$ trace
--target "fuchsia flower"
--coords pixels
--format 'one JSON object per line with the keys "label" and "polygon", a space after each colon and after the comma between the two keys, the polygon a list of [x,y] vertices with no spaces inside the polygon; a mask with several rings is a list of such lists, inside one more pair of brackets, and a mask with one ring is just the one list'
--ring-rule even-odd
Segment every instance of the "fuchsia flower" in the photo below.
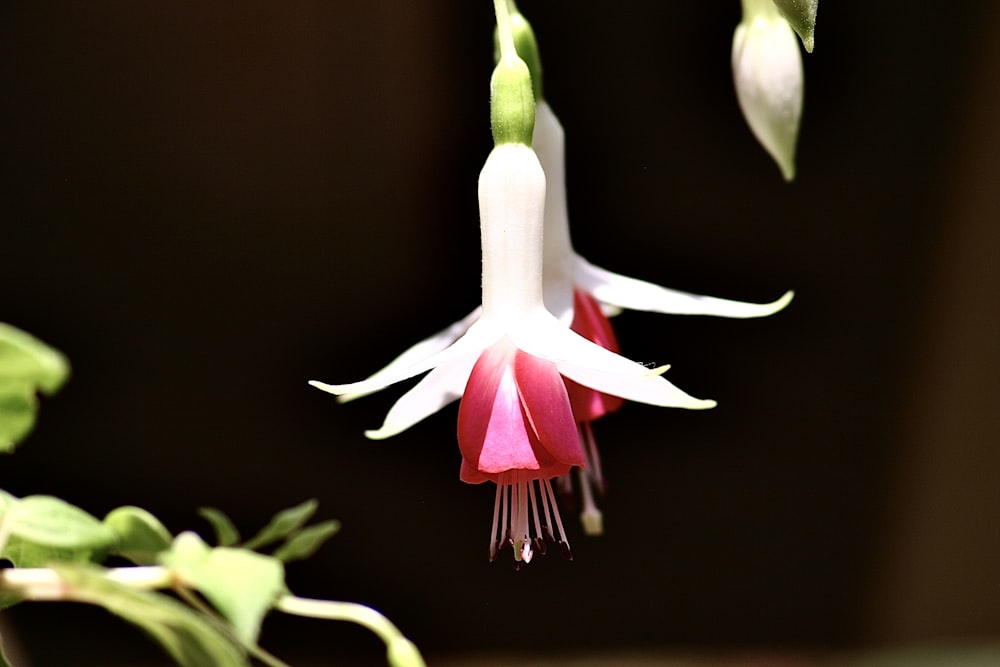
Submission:
{"label": "fuchsia flower", "polygon": [[[545,173],[543,268],[543,299],[545,307],[565,326],[607,350],[618,354],[620,348],[606,313],[614,313],[624,308],[669,314],[719,316],[733,318],[766,317],[783,309],[793,298],[791,290],[774,302],[761,304],[739,302],[675,290],[614,273],[595,266],[577,254],[572,246],[566,202],[563,128],[545,100],[537,102],[532,146]],[[593,491],[603,495],[605,484],[591,423],[621,406],[621,397],[593,390],[569,378],[567,385],[588,465],[581,468],[582,522],[587,534],[599,534],[603,531],[601,515],[593,499]],[[392,407],[381,429],[366,432],[369,437],[378,439],[397,434],[462,396],[468,375],[461,363],[441,365],[431,372]],[[369,379],[372,387],[383,388],[376,380],[393,376],[402,370],[422,363],[447,349],[473,328],[483,316],[482,308],[477,308],[463,319],[410,348]],[[356,385],[353,390],[338,397],[342,401],[348,401],[376,390]],[[572,490],[572,479],[565,477],[562,481],[563,489]],[[465,360],[469,370],[472,362]]]}
{"label": "fuchsia flower", "polygon": [[392,407],[381,428],[366,434],[375,439],[397,434],[460,396],[458,442],[463,456],[461,478],[470,483],[494,481],[497,487],[490,551],[492,558],[504,543],[512,544],[516,561],[529,561],[542,539],[552,534],[554,524],[565,552],[569,550],[549,481],[586,462],[565,383],[566,379],[598,392],[654,405],[702,409],[715,406],[714,401],[694,399],[661,377],[666,367],[651,369],[626,359],[577,334],[547,310],[543,298],[543,237],[546,178],[534,151],[523,143],[500,143],[491,153],[480,176],[479,190],[483,262],[481,312],[416,346],[367,380],[347,385],[310,384],[333,394],[354,396],[370,393],[424,372],[431,371]]}
{"label": "fuchsia flower", "polygon": [[[618,408],[625,399],[661,406],[701,409],[714,407],[714,401],[695,399],[660,377],[668,367],[648,368],[617,355],[618,345],[605,312],[625,307],[664,312],[751,317],[775,313],[791,299],[791,292],[771,305],[746,304],[679,292],[608,272],[588,263],[573,252],[566,213],[562,127],[543,100],[536,103],[529,66],[518,57],[511,28],[516,23],[536,66],[537,55],[527,22],[511,20],[507,3],[495,2],[501,58],[492,78],[491,118],[495,145],[479,177],[482,253],[482,306],[465,318],[411,348],[365,381],[341,385],[310,383],[347,401],[426,372],[426,376],[394,403],[380,428],[365,433],[374,440],[395,435],[460,397],[457,439],[462,456],[460,479],[471,484],[492,481],[497,485],[490,541],[491,560],[506,543],[512,545],[516,563],[529,562],[535,549],[544,550],[544,539],[557,539],[566,554],[570,553],[550,482],[554,478],[567,479],[572,468],[590,469],[590,480],[583,483],[585,529],[593,534],[601,532],[600,515],[592,501],[590,485],[604,486],[590,422]],[[534,73],[539,83],[540,65]]]}

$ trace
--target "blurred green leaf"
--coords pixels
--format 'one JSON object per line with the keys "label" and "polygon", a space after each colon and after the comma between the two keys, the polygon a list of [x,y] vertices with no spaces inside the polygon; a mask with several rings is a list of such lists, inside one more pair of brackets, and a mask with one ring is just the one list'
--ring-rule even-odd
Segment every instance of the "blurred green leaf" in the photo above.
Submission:
{"label": "blurred green leaf", "polygon": [[[9,535],[0,549],[0,557],[9,560],[14,566],[23,568],[44,567],[57,563],[83,563],[103,560],[116,539],[114,532],[91,515],[57,498],[46,496],[31,496],[20,499],[0,490],[0,532]],[[9,592],[0,592],[0,610],[22,601],[21,597]]]}
{"label": "blurred green leaf", "polygon": [[103,577],[100,569],[92,566],[57,566],[56,571],[69,583],[68,599],[98,605],[143,629],[154,639],[183,667],[249,667],[249,662],[244,651],[202,616],[172,598],[162,594],[132,589]]}
{"label": "blurred green leaf", "polygon": [[116,545],[111,552],[124,557],[138,565],[150,565],[157,562],[157,554],[170,548],[172,538],[171,534],[155,516],[142,508],[131,506],[124,506],[112,510],[104,519],[104,523],[117,535]]}
{"label": "blurred green leaf", "polygon": [[[8,559],[15,566],[21,568],[36,568],[47,567],[53,564],[89,563],[102,561],[108,552],[103,549],[93,549],[87,548],[69,549],[44,546],[23,540],[11,535],[2,553],[3,558]],[[20,595],[7,591],[0,591],[0,611],[24,600]]]}
{"label": "blurred green leaf", "polygon": [[233,546],[239,542],[240,536],[238,531],[228,516],[218,509],[213,507],[201,507],[196,511],[200,516],[208,521],[212,526],[215,533],[216,543],[220,546]]}
{"label": "blurred green leaf", "polygon": [[93,550],[107,549],[113,545],[116,534],[107,526],[88,513],[58,498],[42,495],[26,497],[9,504],[2,520],[2,526],[11,536],[38,546],[72,550],[88,549]]}
{"label": "blurred green leaf", "polygon": [[296,506],[277,513],[265,527],[256,535],[245,542],[242,546],[248,549],[258,549],[288,537],[302,527],[314,513],[319,503],[314,499],[310,499]]}
{"label": "blurred green leaf", "polygon": [[0,490],[0,520],[2,520],[10,507],[18,502],[18,498],[3,490]]}
{"label": "blurred green leaf", "polygon": [[175,572],[178,578],[186,585],[196,589],[232,624],[236,636],[249,647],[255,645],[262,621],[277,597],[285,590],[283,564],[275,558],[244,549],[225,547],[209,548],[195,533],[185,532],[176,538],[170,550],[161,555],[161,563]]}
{"label": "blurred green leaf", "polygon": [[69,377],[69,363],[63,355],[27,333],[0,322],[0,452],[8,452],[31,431],[35,421],[37,409],[36,391],[52,395]]}
{"label": "blurred green leaf", "polygon": [[333,520],[329,520],[304,528],[298,533],[290,537],[286,542],[276,549],[272,555],[276,558],[286,563],[307,558],[311,556],[317,550],[331,537],[340,530],[340,522]]}
{"label": "blurred green leaf", "polygon": [[62,548],[40,545],[12,536],[9,540],[3,552],[3,558],[8,559],[17,567],[24,568],[46,567],[53,563],[66,563],[101,562],[107,554],[107,550],[101,549],[79,548],[75,549],[67,548]]}

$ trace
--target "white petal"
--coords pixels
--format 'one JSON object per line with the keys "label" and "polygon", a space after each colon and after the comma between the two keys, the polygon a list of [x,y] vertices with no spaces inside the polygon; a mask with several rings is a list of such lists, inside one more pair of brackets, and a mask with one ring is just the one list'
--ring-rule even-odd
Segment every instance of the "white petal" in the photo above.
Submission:
{"label": "white petal", "polygon": [[311,380],[309,384],[323,391],[338,395],[344,394],[371,393],[382,389],[390,385],[410,378],[447,363],[468,355],[477,357],[484,349],[497,340],[504,332],[489,324],[484,320],[479,320],[472,325],[468,332],[447,348],[411,366],[384,374],[379,377],[348,384],[333,385]]}
{"label": "white petal", "polygon": [[439,366],[433,370],[394,404],[388,413],[380,429],[366,431],[366,436],[372,439],[385,439],[401,432],[438,411],[450,403],[461,398],[469,377],[478,355],[470,355]]}
{"label": "white petal", "polygon": [[620,275],[597,267],[577,255],[574,267],[574,278],[578,287],[589,293],[600,302],[623,308],[669,314],[698,315],[708,315],[735,318],[748,318],[768,316],[782,310],[792,300],[794,293],[789,291],[776,301],[764,304],[748,303],[688,293],[663,287],[647,282]]}
{"label": "white petal", "polygon": [[560,372],[568,378],[593,389],[630,400],[659,406],[698,409],[710,408],[716,405],[715,401],[695,399],[660,377],[666,367],[649,368],[618,355],[586,339],[560,324],[558,320],[547,313],[542,313],[524,326],[510,330],[508,334],[515,345],[526,352],[555,362]]}
{"label": "white petal", "polygon": [[[464,318],[454,323],[445,329],[412,346],[397,357],[386,366],[369,377],[368,380],[374,380],[408,367],[426,359],[435,354],[444,350],[468,330],[472,324],[480,318],[482,307],[478,307]],[[371,392],[339,395],[336,399],[342,404],[364,396]]]}
{"label": "white petal", "polygon": [[642,377],[626,376],[604,372],[570,362],[557,362],[558,369],[566,377],[580,384],[602,392],[629,400],[658,406],[691,409],[708,409],[716,406],[716,401],[708,399],[698,399],[689,395],[659,375],[664,368],[650,369],[648,375]]}
{"label": "white petal", "polygon": [[573,250],[570,237],[565,182],[565,134],[559,121],[544,99],[536,102],[536,115],[533,139],[533,147],[545,173],[546,183],[544,218],[544,230],[543,297],[546,308],[568,326],[572,323],[574,298],[573,291],[572,266]]}

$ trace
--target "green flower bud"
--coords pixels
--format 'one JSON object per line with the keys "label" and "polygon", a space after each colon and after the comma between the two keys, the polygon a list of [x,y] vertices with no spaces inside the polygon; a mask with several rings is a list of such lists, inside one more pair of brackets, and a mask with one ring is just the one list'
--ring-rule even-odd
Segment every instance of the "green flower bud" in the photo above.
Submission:
{"label": "green flower bud", "polygon": [[510,143],[519,143],[530,146],[534,127],[534,99],[529,69],[523,60],[515,55],[501,57],[493,73],[491,80],[491,125],[495,145]]}

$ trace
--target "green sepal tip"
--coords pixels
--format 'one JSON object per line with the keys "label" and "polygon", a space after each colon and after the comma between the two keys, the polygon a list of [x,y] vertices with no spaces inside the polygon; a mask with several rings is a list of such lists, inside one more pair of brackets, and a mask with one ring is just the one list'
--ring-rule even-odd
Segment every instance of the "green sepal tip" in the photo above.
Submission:
{"label": "green sepal tip", "polygon": [[778,9],[799,36],[805,49],[809,54],[813,51],[815,40],[814,33],[819,0],[772,0]]}
{"label": "green sepal tip", "polygon": [[530,76],[535,103],[544,100],[542,80],[542,65],[537,42],[533,29],[525,17],[519,11],[513,11],[510,17],[512,34],[518,56],[524,61],[527,66]]}

